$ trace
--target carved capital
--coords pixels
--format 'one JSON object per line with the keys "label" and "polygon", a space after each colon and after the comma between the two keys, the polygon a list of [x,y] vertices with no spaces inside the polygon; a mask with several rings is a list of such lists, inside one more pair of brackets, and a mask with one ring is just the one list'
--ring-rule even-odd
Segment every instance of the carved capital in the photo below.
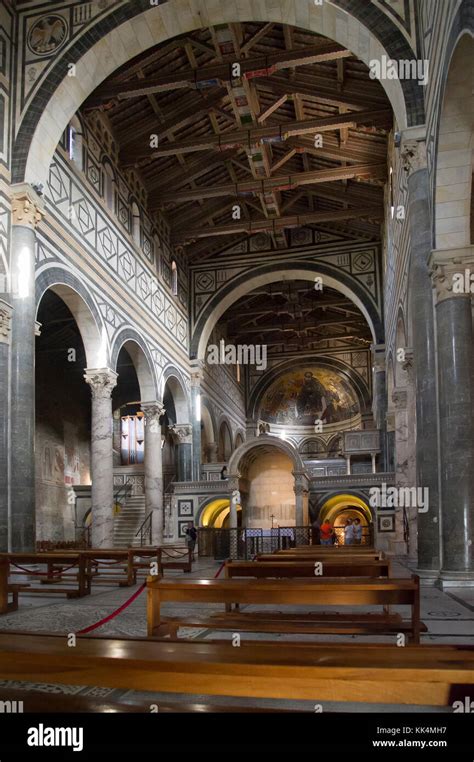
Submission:
{"label": "carved capital", "polygon": [[4,343],[8,344],[10,341],[11,326],[12,308],[8,303],[3,300],[0,300],[0,343]]}
{"label": "carved capital", "polygon": [[404,171],[410,175],[419,170],[427,168],[426,148],[426,144],[425,140],[407,139],[402,143],[401,155]]}
{"label": "carved capital", "polygon": [[176,424],[170,427],[172,433],[176,444],[192,444],[192,424]]}
{"label": "carved capital", "polygon": [[385,357],[385,344],[374,344],[371,346],[372,354],[372,358],[373,368],[375,372],[384,372],[386,368]]}
{"label": "carved capital", "polygon": [[191,384],[192,387],[200,387],[203,378],[205,362],[202,360],[193,360],[191,363],[191,368],[190,372]]}
{"label": "carved capital", "polygon": [[436,250],[432,252],[430,259],[430,272],[438,303],[450,298],[471,297],[474,293],[474,245],[458,249]]}
{"label": "carved capital", "polygon": [[395,388],[392,393],[392,401],[394,405],[396,410],[399,411],[406,410],[407,406],[407,397],[408,397],[406,389],[401,389]]}
{"label": "carved capital", "polygon": [[412,348],[405,348],[405,358],[402,362],[402,367],[405,372],[410,376],[414,369],[414,361],[413,352]]}
{"label": "carved capital", "polygon": [[92,399],[110,399],[112,392],[116,385],[118,376],[116,372],[108,368],[104,368],[100,369],[85,369],[84,380],[91,386]]}
{"label": "carved capital", "polygon": [[40,197],[34,189],[30,186],[25,184],[17,187],[12,196],[11,203],[12,225],[16,225],[25,226],[34,229],[41,221],[44,215],[44,208]]}
{"label": "carved capital", "polygon": [[151,402],[141,402],[141,409],[144,415],[147,428],[149,426],[151,431],[161,432],[160,420],[165,412],[165,408],[162,402],[156,401]]}

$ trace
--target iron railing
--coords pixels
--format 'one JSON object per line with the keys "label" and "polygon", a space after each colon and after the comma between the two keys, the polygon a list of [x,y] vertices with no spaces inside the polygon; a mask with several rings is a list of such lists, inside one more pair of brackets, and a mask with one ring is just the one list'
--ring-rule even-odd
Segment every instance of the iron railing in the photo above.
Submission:
{"label": "iron railing", "polygon": [[[272,553],[276,551],[303,545],[318,544],[313,526],[299,526],[297,527],[279,527],[267,530],[256,528],[198,528],[198,555],[204,557],[213,557],[219,560],[230,558],[237,560],[250,560],[258,553]],[[371,527],[363,527],[361,545],[373,545],[373,540]],[[344,545],[344,528],[335,528],[336,544]]]}
{"label": "iron railing", "polygon": [[[151,511],[145,518],[135,535],[135,537],[140,536],[140,546],[148,545],[152,545],[152,521],[153,511]],[[144,540],[148,539],[147,544]]]}

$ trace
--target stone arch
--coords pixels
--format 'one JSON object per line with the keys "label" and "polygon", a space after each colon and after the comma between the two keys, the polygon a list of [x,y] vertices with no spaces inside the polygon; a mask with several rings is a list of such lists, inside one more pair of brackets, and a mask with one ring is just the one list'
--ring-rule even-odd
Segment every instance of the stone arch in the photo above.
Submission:
{"label": "stone arch", "polygon": [[[205,0],[173,0],[150,7],[150,0],[138,0],[107,12],[90,28],[65,48],[34,95],[20,127],[15,145],[14,182],[46,183],[48,167],[62,133],[74,113],[103,80],[134,57],[162,42],[195,30],[225,22],[253,21],[285,23],[315,31],[350,49],[352,53],[368,66],[373,59],[412,58],[414,54],[404,37],[387,15],[374,6],[368,14],[366,0],[345,0],[317,5],[311,0],[255,0],[250,15],[246,4],[226,3],[206,5]],[[410,80],[381,80],[391,104],[400,129],[424,122],[422,89]],[[76,66],[75,77],[68,76],[71,63]]]}
{"label": "stone arch", "polygon": [[88,368],[99,368],[108,367],[110,354],[107,334],[94,299],[81,280],[74,273],[67,269],[55,266],[44,270],[37,276],[35,286],[37,311],[44,293],[48,290],[54,291],[64,302],[75,319],[80,332],[86,355]]}
{"label": "stone arch", "polygon": [[161,378],[161,389],[160,398],[162,400],[167,386],[173,398],[177,419],[175,423],[190,423],[190,408],[188,396],[186,392],[186,384],[179,370],[173,366],[168,366],[164,371]]}
{"label": "stone arch", "polygon": [[461,33],[447,56],[445,67],[446,75],[444,87],[441,91],[437,149],[435,169],[436,175],[434,227],[435,249],[460,249],[474,244],[474,224],[472,218],[472,204],[474,159],[474,99],[472,95],[473,81],[472,61],[474,54],[474,30],[466,31]]}
{"label": "stone arch", "polygon": [[[361,413],[369,409],[371,402],[368,388],[363,378],[356,373],[352,368],[336,358],[331,357],[317,356],[316,364],[342,373],[346,377],[357,396],[359,402]],[[259,381],[252,390],[249,398],[248,407],[250,417],[255,419],[258,417],[260,405],[265,394],[273,382],[284,372],[306,365],[307,361],[294,362],[296,360],[287,360],[279,364],[266,373]]]}
{"label": "stone arch", "polygon": [[245,433],[243,429],[238,428],[235,434],[234,443],[234,450],[241,446],[245,442],[246,438]]}
{"label": "stone arch", "polygon": [[154,364],[148,348],[138,333],[132,327],[125,327],[116,336],[113,344],[111,356],[112,366],[115,370],[121,348],[125,348],[130,356],[134,365],[140,387],[141,401],[144,402],[154,401],[157,397],[157,387],[154,369]]}
{"label": "stone arch", "polygon": [[361,284],[341,270],[326,262],[322,263],[294,262],[275,268],[275,264],[266,264],[240,274],[218,290],[208,302],[196,324],[190,347],[191,355],[204,360],[208,341],[213,329],[221,316],[241,297],[262,286],[284,280],[300,280],[314,282],[315,276],[321,276],[325,285],[336,290],[351,299],[361,311],[366,319],[371,331],[374,343],[383,343],[384,337],[383,324],[376,305]]}
{"label": "stone arch", "polygon": [[231,456],[233,449],[233,444],[232,427],[229,419],[225,416],[221,416],[217,433],[218,437],[218,459],[222,462],[227,462]]}
{"label": "stone arch", "polygon": [[229,478],[240,476],[242,465],[248,462],[249,456],[254,450],[261,448],[265,449],[274,448],[279,449],[291,459],[293,464],[293,471],[296,473],[305,473],[304,464],[296,447],[286,440],[267,434],[263,434],[259,436],[249,439],[236,449],[229,460],[228,469]]}
{"label": "stone arch", "polygon": [[321,437],[313,436],[309,436],[311,437],[306,437],[299,443],[298,450],[302,457],[318,453],[326,453],[328,448],[326,443]]}

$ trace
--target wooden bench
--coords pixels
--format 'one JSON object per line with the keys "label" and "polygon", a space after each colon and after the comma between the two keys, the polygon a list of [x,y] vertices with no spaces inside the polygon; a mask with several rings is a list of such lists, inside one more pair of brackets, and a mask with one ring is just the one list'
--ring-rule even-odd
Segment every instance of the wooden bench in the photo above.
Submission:
{"label": "wooden bench", "polygon": [[[318,561],[304,559],[300,560],[270,561],[266,562],[228,561],[224,569],[224,577],[229,578],[247,577],[264,578],[294,578],[345,577],[390,577],[390,561],[386,560],[380,561],[357,559],[349,564],[332,558]],[[316,567],[320,562],[321,566]]]}
{"label": "wooden bench", "polygon": [[[9,583],[10,568],[8,558],[0,558],[0,614],[12,612],[18,610],[18,597],[20,592],[27,589],[30,585],[22,585]],[[12,601],[8,600],[10,594],[12,597]]]}
{"label": "wooden bench", "polygon": [[[415,577],[404,579],[355,579],[351,578],[302,580],[294,579],[224,579],[189,580],[149,577],[147,581],[147,631],[149,636],[158,635],[168,632],[174,637],[180,627],[199,627],[248,631],[324,633],[337,633],[352,634],[376,630],[389,633],[407,632],[414,642],[418,644],[421,628],[419,578]],[[296,614],[297,624],[294,617],[281,620],[278,614],[271,617],[271,630],[267,626],[264,619],[255,617],[252,613],[239,615],[239,628],[236,623],[235,613],[229,616],[204,618],[192,614],[186,617],[161,619],[160,609],[162,602],[222,603],[228,606],[234,604],[256,604],[340,606],[374,606],[409,605],[411,609],[411,620],[407,622],[382,617],[375,626],[371,620],[363,624],[356,618],[343,620],[318,616],[309,621],[305,615]],[[269,613],[264,616],[270,621]]]}
{"label": "wooden bench", "polygon": [[[25,592],[29,594],[41,594],[45,595],[58,594],[65,595],[69,598],[82,597],[90,593],[90,581],[91,577],[87,567],[87,563],[82,552],[74,551],[59,551],[48,553],[8,553],[0,554],[0,562],[6,560],[9,564],[9,574],[24,577],[33,577],[39,581],[39,587],[30,584],[8,585],[17,588],[17,592]],[[24,564],[46,567],[42,570],[24,568]],[[61,586],[65,579],[67,583],[74,582],[74,586]]]}
{"label": "wooden bench", "polygon": [[184,546],[165,546],[158,548],[158,572],[160,576],[164,576],[164,571],[167,569],[174,569],[181,570],[185,573],[190,573],[192,570],[192,551]]}
{"label": "wooden bench", "polygon": [[374,562],[384,560],[377,554],[370,556],[363,556],[355,554],[323,553],[316,551],[312,553],[300,554],[281,553],[263,554],[259,554],[255,557],[255,561],[262,562],[280,563],[306,561],[335,562],[348,565],[355,563],[366,562]]}
{"label": "wooden bench", "polygon": [[320,644],[283,649],[280,644],[243,643],[238,649],[227,643],[150,641],[143,639],[78,638],[76,648],[69,648],[65,637],[22,634],[0,634],[0,673],[3,679],[36,682],[92,686],[156,692],[303,700],[315,702],[336,701],[439,706],[450,707],[454,700],[463,699],[474,687],[474,648],[469,646],[431,645],[398,647],[385,645]]}

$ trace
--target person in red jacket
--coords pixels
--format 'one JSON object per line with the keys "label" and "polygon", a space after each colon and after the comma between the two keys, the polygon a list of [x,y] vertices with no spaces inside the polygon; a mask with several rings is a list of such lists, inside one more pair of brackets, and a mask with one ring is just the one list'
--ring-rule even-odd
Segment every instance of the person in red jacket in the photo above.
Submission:
{"label": "person in red jacket", "polygon": [[320,527],[320,539],[321,545],[325,545],[328,546],[332,544],[333,529],[329,521],[325,520]]}

